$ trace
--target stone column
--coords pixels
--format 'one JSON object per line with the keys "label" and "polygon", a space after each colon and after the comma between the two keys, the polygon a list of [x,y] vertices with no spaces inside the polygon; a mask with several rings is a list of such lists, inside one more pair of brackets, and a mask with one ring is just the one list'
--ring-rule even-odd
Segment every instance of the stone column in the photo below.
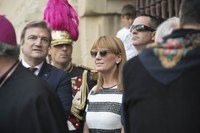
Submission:
{"label": "stone column", "polygon": [[74,4],[77,10],[79,15],[80,23],[79,27],[80,35],[78,40],[74,45],[73,61],[78,64],[82,63],[84,65],[94,68],[94,62],[92,58],[90,56],[90,50],[93,42],[99,37],[103,35],[115,35],[116,33],[121,27],[120,13],[122,8],[125,4],[133,4],[132,0],[72,0],[69,2],[74,3],[72,2],[76,1]]}

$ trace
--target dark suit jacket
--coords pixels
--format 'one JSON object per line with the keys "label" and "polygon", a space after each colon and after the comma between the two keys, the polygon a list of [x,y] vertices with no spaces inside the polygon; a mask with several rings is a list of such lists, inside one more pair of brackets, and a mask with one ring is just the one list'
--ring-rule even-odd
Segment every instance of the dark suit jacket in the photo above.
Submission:
{"label": "dark suit jacket", "polygon": [[0,89],[0,133],[62,133],[66,132],[66,120],[64,116],[65,114],[62,106],[57,95],[49,90],[47,83],[42,81],[41,79],[37,77],[32,74],[20,64],[17,67]]}
{"label": "dark suit jacket", "polygon": [[44,62],[44,63],[38,75],[38,76],[43,78],[43,79],[47,81],[51,89],[52,90],[57,93],[63,105],[64,109],[66,112],[66,114],[67,118],[69,114],[71,109],[72,99],[71,80],[68,74],[68,73],[53,66]]}

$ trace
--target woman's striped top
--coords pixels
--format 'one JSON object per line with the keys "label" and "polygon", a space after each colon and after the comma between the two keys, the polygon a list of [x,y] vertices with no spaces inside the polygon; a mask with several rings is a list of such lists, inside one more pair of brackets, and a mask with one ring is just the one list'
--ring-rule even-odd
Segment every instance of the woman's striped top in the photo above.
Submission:
{"label": "woman's striped top", "polygon": [[88,96],[88,104],[86,110],[86,120],[90,133],[120,133],[121,131],[122,126],[121,123],[121,110],[122,96],[122,92],[118,92],[117,90],[117,86],[115,86],[111,88],[101,88],[99,92],[95,94],[94,94],[93,90],[94,88],[91,90]]}

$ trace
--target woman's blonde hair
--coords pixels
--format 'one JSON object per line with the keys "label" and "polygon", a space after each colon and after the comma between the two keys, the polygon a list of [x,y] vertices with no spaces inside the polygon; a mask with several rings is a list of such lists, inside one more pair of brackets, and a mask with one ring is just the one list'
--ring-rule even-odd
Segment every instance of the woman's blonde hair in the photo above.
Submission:
{"label": "woman's blonde hair", "polygon": [[[118,38],[114,36],[102,36],[98,38],[93,44],[91,50],[93,49],[102,48],[106,48],[111,52],[117,55],[121,54],[122,58],[120,63],[117,66],[117,76],[118,74],[117,80],[118,84],[117,85],[118,91],[122,92],[121,91],[123,90],[122,79],[122,72],[123,66],[126,61],[126,57],[125,50],[124,46],[121,40]],[[95,90],[95,92],[98,92],[103,84],[103,78],[101,73],[99,73],[99,75],[97,83]]]}

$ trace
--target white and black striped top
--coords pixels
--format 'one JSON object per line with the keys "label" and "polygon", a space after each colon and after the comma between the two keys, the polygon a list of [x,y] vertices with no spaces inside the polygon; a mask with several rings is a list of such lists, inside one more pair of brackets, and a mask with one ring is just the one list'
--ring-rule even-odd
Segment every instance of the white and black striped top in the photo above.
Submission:
{"label": "white and black striped top", "polygon": [[88,102],[89,100],[86,110],[87,114],[86,115],[86,120],[90,133],[120,133],[121,131],[122,126],[121,123],[121,109],[122,97],[122,93],[117,91],[117,86],[115,86],[111,88],[102,88],[98,93],[94,94],[93,91],[94,88],[91,90],[88,96]]}

